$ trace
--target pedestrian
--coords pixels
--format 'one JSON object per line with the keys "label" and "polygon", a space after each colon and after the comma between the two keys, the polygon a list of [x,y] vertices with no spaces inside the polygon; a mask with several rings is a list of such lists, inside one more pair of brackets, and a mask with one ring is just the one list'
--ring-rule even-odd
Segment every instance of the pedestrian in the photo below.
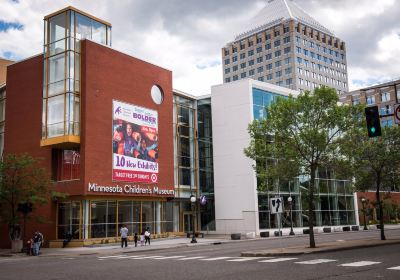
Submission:
{"label": "pedestrian", "polygon": [[140,235],[140,240],[141,246],[144,246],[144,242],[145,236],[143,230]]}
{"label": "pedestrian", "polygon": [[134,237],[134,241],[135,247],[137,247],[138,237],[137,232],[135,232]]}
{"label": "pedestrian", "polygon": [[148,243],[150,246],[150,237],[151,235],[149,230],[147,227],[147,230],[145,232],[145,245]]}
{"label": "pedestrian", "polygon": [[39,254],[40,247],[42,240],[42,236],[43,236],[39,231],[35,231],[32,238],[33,244],[32,246],[33,250],[33,254],[34,256],[38,256]]}
{"label": "pedestrian", "polygon": [[124,246],[124,244],[126,248],[127,247],[127,243],[128,231],[129,231],[125,224],[123,224],[120,230],[121,240],[121,248],[125,247]]}

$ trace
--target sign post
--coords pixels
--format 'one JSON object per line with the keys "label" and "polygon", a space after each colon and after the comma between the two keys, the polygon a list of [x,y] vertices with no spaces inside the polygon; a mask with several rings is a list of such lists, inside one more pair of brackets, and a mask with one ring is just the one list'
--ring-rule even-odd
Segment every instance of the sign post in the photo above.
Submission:
{"label": "sign post", "polygon": [[400,104],[396,104],[394,108],[395,123],[396,122],[398,124],[400,124]]}
{"label": "sign post", "polygon": [[270,206],[271,214],[277,214],[278,230],[278,236],[281,236],[281,214],[283,211],[283,198],[281,197],[270,198]]}

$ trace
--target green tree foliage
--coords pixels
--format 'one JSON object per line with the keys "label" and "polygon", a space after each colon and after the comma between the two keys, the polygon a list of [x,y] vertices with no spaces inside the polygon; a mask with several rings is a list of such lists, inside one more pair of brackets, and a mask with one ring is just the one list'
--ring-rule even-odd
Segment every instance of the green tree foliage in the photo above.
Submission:
{"label": "green tree foliage", "polygon": [[350,132],[347,136],[348,140],[343,148],[345,152],[351,160],[351,165],[355,181],[355,188],[361,191],[370,190],[376,190],[376,201],[379,212],[381,232],[381,240],[385,240],[383,214],[384,207],[381,196],[380,191],[385,190],[399,190],[400,174],[400,126],[386,127],[382,128],[382,136],[374,138],[369,138],[367,132],[365,123]]}
{"label": "green tree foliage", "polygon": [[274,186],[278,180],[290,180],[297,176],[304,176],[309,178],[306,191],[307,209],[309,214],[310,248],[315,248],[315,242],[313,230],[315,220],[314,211],[315,174],[319,168],[341,166],[338,161],[346,162],[340,151],[343,133],[354,127],[357,121],[352,115],[361,113],[360,108],[351,106],[342,106],[338,104],[338,97],[334,89],[326,87],[320,87],[312,93],[307,91],[301,94],[296,98],[292,97],[286,98],[278,98],[270,107],[266,108],[267,114],[267,119],[256,120],[250,124],[248,129],[251,137],[251,141],[249,147],[245,149],[245,155],[257,162],[254,166],[259,181],[259,190],[264,191]]}
{"label": "green tree foliage", "polygon": [[0,217],[8,226],[10,239],[15,240],[21,238],[20,222],[24,215],[26,216],[30,211],[25,208],[33,207],[45,204],[49,201],[51,195],[49,175],[47,171],[39,165],[38,160],[26,154],[18,155],[10,154],[5,156],[3,160],[0,164]]}

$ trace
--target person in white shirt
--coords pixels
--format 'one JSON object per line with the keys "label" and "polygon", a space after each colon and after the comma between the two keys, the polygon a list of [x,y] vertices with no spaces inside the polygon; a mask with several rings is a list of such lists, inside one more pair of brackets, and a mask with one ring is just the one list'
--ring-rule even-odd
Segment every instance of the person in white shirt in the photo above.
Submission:
{"label": "person in white shirt", "polygon": [[125,244],[125,247],[127,247],[127,243],[128,231],[129,231],[127,227],[125,226],[127,225],[122,225],[121,230],[120,228],[121,242],[121,248],[123,248]]}
{"label": "person in white shirt", "polygon": [[145,232],[145,245],[148,243],[150,246],[150,235],[151,235],[149,230],[148,228]]}

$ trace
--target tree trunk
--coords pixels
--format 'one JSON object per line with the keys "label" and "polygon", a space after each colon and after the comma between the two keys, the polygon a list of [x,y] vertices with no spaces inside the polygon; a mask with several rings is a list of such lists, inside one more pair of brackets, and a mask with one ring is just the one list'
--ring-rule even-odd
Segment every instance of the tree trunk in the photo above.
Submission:
{"label": "tree trunk", "polygon": [[316,247],[313,228],[314,226],[314,194],[315,178],[315,174],[316,168],[312,166],[311,168],[311,172],[309,190],[308,202],[309,212],[309,242],[310,248],[316,248]]}
{"label": "tree trunk", "polygon": [[380,222],[380,226],[381,240],[386,240],[384,232],[384,225],[383,210],[383,206],[380,197],[380,175],[378,174],[377,178],[376,195],[376,199],[378,204],[379,210]]}

